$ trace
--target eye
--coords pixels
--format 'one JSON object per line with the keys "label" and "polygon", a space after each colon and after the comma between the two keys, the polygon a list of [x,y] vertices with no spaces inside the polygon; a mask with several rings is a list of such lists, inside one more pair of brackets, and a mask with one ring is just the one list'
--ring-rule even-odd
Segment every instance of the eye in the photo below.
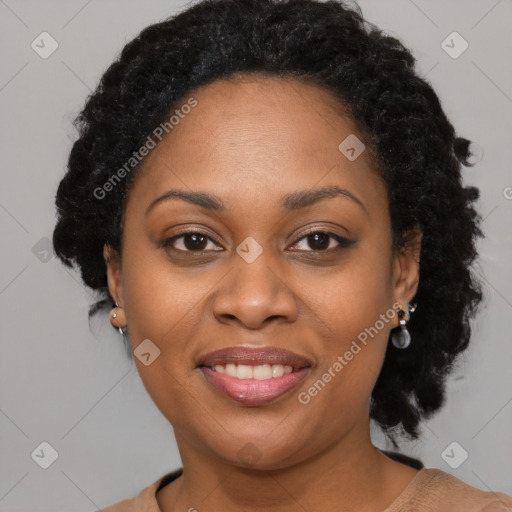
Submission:
{"label": "eye", "polygon": [[[296,242],[290,247],[299,247],[299,251],[311,252],[316,251],[324,252],[337,249],[349,247],[355,243],[333,232],[313,231],[308,233]],[[307,243],[311,248],[310,250],[304,249],[304,248]]]}
{"label": "eye", "polygon": [[[166,248],[170,248],[177,251],[188,252],[200,252],[210,250],[213,248],[207,246],[210,241],[215,245],[214,240],[204,233],[197,231],[189,231],[174,236],[163,241],[161,245]],[[214,250],[222,250],[222,248],[218,249],[213,249]]]}
{"label": "eye", "polygon": [[[313,231],[308,233],[294,243],[291,247],[300,252],[324,252],[349,247],[355,243],[335,233],[322,231]],[[222,250],[211,237],[204,233],[199,231],[187,231],[179,234],[165,240],[161,244],[162,247],[171,249],[180,252],[190,252],[217,251]],[[304,248],[307,243],[311,249]]]}

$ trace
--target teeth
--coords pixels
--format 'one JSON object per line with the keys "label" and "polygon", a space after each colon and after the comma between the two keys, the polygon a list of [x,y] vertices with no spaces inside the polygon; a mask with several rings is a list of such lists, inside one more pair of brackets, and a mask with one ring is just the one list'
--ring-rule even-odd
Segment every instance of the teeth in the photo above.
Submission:
{"label": "teeth", "polygon": [[259,380],[266,380],[272,378],[273,375],[272,368],[269,364],[262,364],[264,365],[255,366],[252,371],[253,375],[253,378]]}
{"label": "teeth", "polygon": [[235,377],[242,380],[250,379],[263,380],[267,380],[273,378],[281,377],[282,375],[292,373],[293,366],[276,364],[272,365],[268,364],[257,365],[255,366],[242,364],[238,365],[232,363],[224,365],[215,365],[213,369],[219,373],[225,374],[231,377]]}
{"label": "teeth", "polygon": [[251,366],[240,364],[242,365],[237,365],[237,368],[236,375],[238,379],[248,379],[253,378],[253,370]]}
{"label": "teeth", "polygon": [[283,375],[284,373],[284,369],[283,365],[273,365],[272,368],[272,377],[279,377]]}
{"label": "teeth", "polygon": [[233,377],[237,377],[237,366],[234,364],[227,364],[225,367],[225,372],[228,376]]}

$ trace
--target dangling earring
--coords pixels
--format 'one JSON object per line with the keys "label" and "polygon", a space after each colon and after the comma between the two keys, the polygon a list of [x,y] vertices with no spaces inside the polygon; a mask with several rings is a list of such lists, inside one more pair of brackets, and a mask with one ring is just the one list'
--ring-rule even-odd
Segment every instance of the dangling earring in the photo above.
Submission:
{"label": "dangling earring", "polygon": [[[126,330],[126,326],[124,327],[118,327],[118,330],[119,332],[123,337],[124,338]],[[117,316],[117,314],[114,309],[111,312],[111,316],[112,318],[116,318]],[[118,308],[119,307],[116,301],[115,304],[116,308]]]}
{"label": "dangling earring", "polygon": [[[407,320],[404,318],[405,314],[404,310],[400,309],[397,314],[399,319],[400,327],[400,331],[391,334],[391,339],[394,346],[400,349],[405,349],[410,345],[411,341],[411,337],[409,332],[406,326]],[[409,313],[414,312],[416,308],[416,304],[411,304],[413,305],[408,305],[408,309]]]}

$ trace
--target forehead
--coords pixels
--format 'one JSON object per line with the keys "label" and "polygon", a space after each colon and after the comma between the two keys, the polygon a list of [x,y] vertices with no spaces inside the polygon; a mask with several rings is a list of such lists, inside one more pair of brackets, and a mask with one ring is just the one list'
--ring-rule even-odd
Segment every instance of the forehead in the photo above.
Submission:
{"label": "forehead", "polygon": [[[351,160],[340,148],[340,144],[356,136],[363,148],[362,138],[353,119],[347,115],[343,105],[329,92],[315,85],[294,79],[256,76],[243,76],[216,81],[192,91],[175,108],[177,123],[149,154],[143,163],[130,195],[136,195],[138,204],[149,204],[153,198],[171,188],[207,190],[226,199],[228,206],[236,203],[255,206],[291,191],[335,184],[340,184],[362,195],[372,195],[373,202],[383,194],[383,184],[374,169],[369,148],[364,149],[358,158]],[[191,99],[196,102],[194,107],[180,110],[180,105],[190,104]]]}

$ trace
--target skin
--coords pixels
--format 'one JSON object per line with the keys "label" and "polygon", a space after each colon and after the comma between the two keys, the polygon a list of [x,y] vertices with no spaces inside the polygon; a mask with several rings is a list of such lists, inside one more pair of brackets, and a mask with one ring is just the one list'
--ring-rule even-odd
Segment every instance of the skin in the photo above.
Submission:
{"label": "skin", "polygon": [[[274,512],[324,510],[377,512],[389,505],[411,481],[418,471],[388,459],[371,444],[369,424],[369,399],[383,362],[390,329],[398,325],[396,314],[308,404],[300,404],[297,394],[310,388],[350,347],[354,339],[398,302],[404,309],[418,290],[420,232],[408,250],[393,251],[386,187],[375,171],[368,150],[350,162],[337,147],[349,134],[360,134],[353,120],[334,107],[334,96],[316,85],[273,77],[244,76],[216,81],[193,92],[198,104],[147,156],[128,196],[124,220],[122,255],[105,245],[109,291],[119,305],[111,324],[128,327],[133,350],[148,337],[162,352],[148,367],[134,358],[144,386],[160,411],[172,423],[185,474],[156,494],[161,511],[258,510],[271,506]],[[215,391],[197,367],[199,357],[218,349],[238,345],[284,347],[313,361],[307,377],[297,389],[269,405],[245,406]],[[285,212],[279,204],[284,194],[334,185],[349,190],[364,206],[345,196],[325,198],[300,210]],[[153,200],[171,189],[216,193],[226,205],[225,211],[211,211],[178,199],[163,201],[144,215]],[[158,244],[171,236],[199,229],[212,239],[200,247],[207,252],[195,256],[190,237],[174,241],[175,252]],[[355,242],[341,249],[334,238],[319,244],[304,237],[308,228],[331,232]],[[250,235],[264,250],[254,262],[248,264],[235,250]],[[248,442],[255,446],[259,457],[253,462],[240,458]]]}

